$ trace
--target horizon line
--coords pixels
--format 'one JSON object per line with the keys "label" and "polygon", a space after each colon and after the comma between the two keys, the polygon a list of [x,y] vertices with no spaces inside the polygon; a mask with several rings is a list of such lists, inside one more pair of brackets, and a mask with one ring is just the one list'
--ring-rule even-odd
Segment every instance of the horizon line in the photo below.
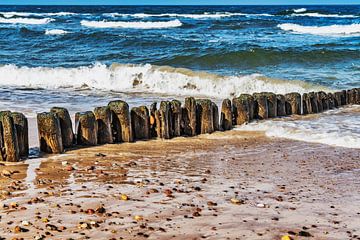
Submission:
{"label": "horizon line", "polygon": [[159,4],[134,4],[125,4],[119,5],[115,4],[0,4],[0,6],[360,6],[360,4],[356,3],[350,4],[346,4],[340,3],[342,4],[333,3],[335,4],[163,4],[165,5]]}

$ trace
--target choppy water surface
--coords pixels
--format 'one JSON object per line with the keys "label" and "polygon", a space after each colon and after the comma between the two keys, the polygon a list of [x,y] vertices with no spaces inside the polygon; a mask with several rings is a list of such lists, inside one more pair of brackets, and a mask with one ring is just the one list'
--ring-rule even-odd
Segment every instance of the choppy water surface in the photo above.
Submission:
{"label": "choppy water surface", "polygon": [[304,92],[321,89],[329,91],[360,86],[360,6],[179,6],[175,7],[163,6],[29,6],[0,6],[0,108],[19,110],[31,115],[55,105],[63,105],[74,111],[90,109],[94,106],[105,104],[109,99],[124,98],[132,104],[146,104],[159,97],[207,96],[219,99],[232,97],[242,93],[265,91],[283,93],[295,91]]}

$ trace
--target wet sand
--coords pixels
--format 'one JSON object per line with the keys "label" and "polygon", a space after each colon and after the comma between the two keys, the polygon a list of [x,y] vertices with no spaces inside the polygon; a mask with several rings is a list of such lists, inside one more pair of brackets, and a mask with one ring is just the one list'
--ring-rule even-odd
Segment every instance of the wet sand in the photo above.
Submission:
{"label": "wet sand", "polygon": [[233,131],[189,138],[179,138],[167,141],[160,140],[127,144],[106,145],[69,151],[65,154],[32,159],[19,163],[0,165],[1,174],[0,238],[49,239],[239,239],[281,239],[285,234],[294,239],[360,239],[360,160],[360,150],[265,137],[262,133]]}

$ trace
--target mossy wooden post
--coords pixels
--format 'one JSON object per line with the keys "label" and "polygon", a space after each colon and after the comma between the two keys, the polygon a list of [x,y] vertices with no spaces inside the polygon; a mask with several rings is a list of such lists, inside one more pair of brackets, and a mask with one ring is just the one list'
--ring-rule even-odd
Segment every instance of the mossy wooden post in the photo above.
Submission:
{"label": "mossy wooden post", "polygon": [[276,94],[269,92],[265,93],[263,94],[265,94],[267,98],[268,110],[268,118],[273,118],[277,117],[277,101]]}
{"label": "mossy wooden post", "polygon": [[213,116],[213,130],[215,131],[219,131],[220,127],[219,122],[219,110],[217,105],[215,104],[217,103],[212,102],[211,104]]}
{"label": "mossy wooden post", "polygon": [[109,107],[112,112],[112,121],[113,136],[115,140],[114,142],[132,142],[133,140],[131,125],[131,119],[130,115],[129,106],[126,102],[119,100],[115,100],[117,101],[113,101],[108,104]]}
{"label": "mossy wooden post", "polygon": [[77,135],[77,144],[79,145],[88,146],[92,146],[96,145],[98,141],[97,138],[97,124],[94,113],[91,111],[87,111],[85,112],[79,112],[75,114],[75,127]]}
{"label": "mossy wooden post", "polygon": [[155,116],[157,109],[157,102],[155,102],[150,105],[150,110],[149,108],[150,114],[149,120],[150,124],[150,137],[152,138],[156,138],[158,136],[156,130],[156,116]]}
{"label": "mossy wooden post", "polygon": [[40,150],[41,152],[58,154],[63,152],[64,150],[61,131],[60,121],[57,115],[51,112],[46,112],[42,113],[39,113],[37,116],[38,131],[39,135]]}
{"label": "mossy wooden post", "polygon": [[232,104],[233,110],[232,108],[234,118],[234,122],[232,122],[236,125],[239,125],[250,122],[250,114],[248,97],[245,95],[241,94],[239,97],[235,98],[233,98]]}
{"label": "mossy wooden post", "polygon": [[171,118],[172,122],[171,126],[172,126],[171,132],[171,136],[176,137],[182,136],[181,135],[181,129],[182,113],[181,102],[177,100],[172,100],[170,103],[172,117]]}
{"label": "mossy wooden post", "polygon": [[278,94],[276,95],[277,105],[277,116],[286,116],[286,111],[285,100],[285,96],[280,94]]}
{"label": "mossy wooden post", "polygon": [[197,101],[196,99],[197,113],[197,118],[198,116],[197,125],[197,133],[200,134],[205,134],[214,132],[213,113],[212,103],[211,100],[207,99],[198,99]]}
{"label": "mossy wooden post", "polygon": [[24,114],[16,112],[12,112],[11,115],[13,119],[15,125],[19,149],[19,153],[21,158],[25,159],[28,157],[29,153],[29,146],[28,127],[28,121]]}
{"label": "mossy wooden post", "polygon": [[0,118],[1,134],[0,134],[2,138],[1,145],[1,153],[0,160],[4,161],[13,162],[18,162],[20,159],[20,153],[17,133],[15,124],[10,111],[2,111],[4,112],[0,112]]}
{"label": "mossy wooden post", "polygon": [[74,143],[74,134],[72,125],[72,121],[69,113],[67,109],[59,107],[54,107],[52,108],[51,108],[50,112],[54,113],[59,118],[61,131],[62,139],[64,148],[66,148],[71,147]]}
{"label": "mossy wooden post", "polygon": [[255,93],[253,94],[255,105],[254,116],[258,119],[262,120],[263,119],[267,119],[268,117],[268,102],[266,94],[262,93]]}
{"label": "mossy wooden post", "polygon": [[303,110],[302,111],[303,115],[311,114],[312,112],[311,104],[311,100],[309,94],[307,93],[303,93],[302,98],[302,106]]}
{"label": "mossy wooden post", "polygon": [[192,97],[186,97],[185,100],[184,108],[182,110],[183,133],[186,136],[195,136],[196,134],[197,125],[196,108],[196,100]]}
{"label": "mossy wooden post", "polygon": [[298,93],[292,92],[294,93],[291,93],[285,94],[286,108],[287,115],[295,114],[300,115],[301,115],[301,95]]}
{"label": "mossy wooden post", "polygon": [[97,124],[97,143],[100,144],[108,144],[113,143],[112,128],[111,130],[112,114],[110,109],[107,105],[102,107],[96,107],[94,110],[94,114]]}
{"label": "mossy wooden post", "polygon": [[333,93],[327,93],[328,107],[328,109],[333,109],[335,106],[335,101]]}
{"label": "mossy wooden post", "polygon": [[134,140],[143,140],[150,139],[150,120],[149,111],[147,107],[145,106],[141,106],[139,107],[135,107],[131,109],[131,120]]}
{"label": "mossy wooden post", "polygon": [[156,126],[157,130],[156,130],[158,137],[162,138],[163,139],[170,139],[171,135],[170,134],[170,120],[171,110],[169,101],[161,101],[159,109],[155,112]]}

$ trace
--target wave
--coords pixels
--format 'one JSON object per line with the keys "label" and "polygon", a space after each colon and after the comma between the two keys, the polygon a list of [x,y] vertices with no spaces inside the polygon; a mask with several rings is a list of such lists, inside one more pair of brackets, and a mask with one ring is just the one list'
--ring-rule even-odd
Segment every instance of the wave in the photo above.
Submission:
{"label": "wave", "polygon": [[305,12],[308,10],[305,8],[301,8],[297,9],[294,9],[293,12],[296,13],[300,13]]}
{"label": "wave", "polygon": [[18,16],[21,17],[38,16],[38,17],[45,16],[63,16],[76,15],[76,13],[68,12],[64,12],[46,13],[42,13],[24,12],[0,12],[0,16],[1,15],[6,18],[10,18]]}
{"label": "wave", "polygon": [[146,29],[152,29],[171,28],[178,27],[182,26],[182,24],[178,19],[170,21],[146,22],[136,22],[114,21],[91,21],[83,20],[81,21],[81,25],[88,27],[99,28],[125,28]]}
{"label": "wave", "polygon": [[37,18],[12,18],[6,19],[8,18],[1,18],[0,16],[0,23],[11,24],[27,24],[36,25],[47,24],[50,22],[55,21],[55,19],[49,18],[35,19]]}
{"label": "wave", "polygon": [[223,12],[223,13],[219,12],[215,13],[211,13],[205,12],[206,13],[196,14],[183,14],[173,13],[155,14],[137,13],[133,14],[113,13],[107,13],[103,14],[104,16],[117,17],[128,17],[139,18],[160,17],[173,17],[181,18],[202,19],[216,19],[228,17],[239,16],[271,16],[273,15],[264,13],[260,14],[256,14],[238,13]]}
{"label": "wave", "polygon": [[309,17],[326,18],[358,18],[359,16],[352,15],[348,15],[330,14],[323,14],[315,12],[311,12],[307,13],[297,13],[291,14],[291,16],[300,17]]}
{"label": "wave", "polygon": [[69,33],[69,32],[64,30],[58,29],[48,29],[45,31],[45,35],[63,35]]}
{"label": "wave", "polygon": [[255,131],[263,131],[269,137],[275,137],[291,139],[308,142],[325,144],[333,146],[337,146],[349,148],[360,148],[360,125],[358,118],[360,111],[360,106],[353,105],[352,107],[333,110],[321,114],[321,117],[315,116],[309,119],[298,119],[294,120],[290,118],[277,119],[251,123],[247,125],[238,126],[236,130]]}
{"label": "wave", "polygon": [[334,35],[338,36],[343,35],[359,35],[360,33],[360,24],[341,25],[319,26],[304,26],[296,24],[287,23],[283,24],[280,24],[277,26],[283,30],[303,34],[324,35]]}
{"label": "wave", "polygon": [[326,88],[299,81],[288,81],[268,78],[260,74],[256,74],[241,76],[224,76],[203,72],[195,72],[191,70],[182,68],[175,68],[167,66],[156,66],[148,64],[143,65],[115,64],[108,66],[98,63],[91,66],[85,66],[74,68],[69,68],[57,67],[53,68],[45,67],[19,67],[15,65],[4,65],[0,67],[0,86],[9,87],[18,87],[52,89],[77,89],[85,87],[92,89],[97,89],[103,91],[130,92],[158,93],[169,95],[181,95],[206,96],[220,98],[225,98],[238,95],[242,93],[252,93],[256,92],[269,91],[282,94],[295,91],[300,92],[306,92],[312,90],[325,90]]}

